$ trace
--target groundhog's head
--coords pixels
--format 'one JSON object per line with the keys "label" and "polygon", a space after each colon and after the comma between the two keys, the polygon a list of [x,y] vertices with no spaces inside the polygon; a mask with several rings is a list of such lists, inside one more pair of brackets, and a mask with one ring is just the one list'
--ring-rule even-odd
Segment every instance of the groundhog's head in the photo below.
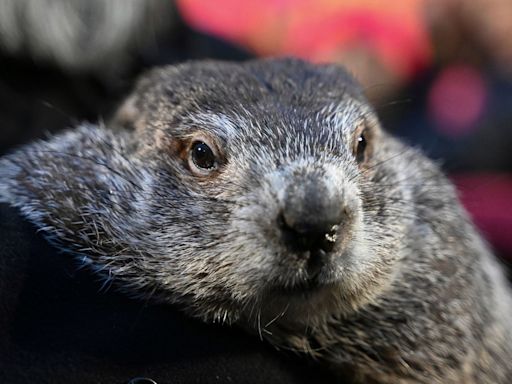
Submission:
{"label": "groundhog's head", "polygon": [[0,195],[19,206],[64,247],[78,254],[81,260],[128,291],[161,300],[181,303],[188,311],[206,319],[235,320],[242,317],[259,326],[300,323],[335,313],[346,313],[371,300],[387,286],[399,256],[406,218],[407,192],[403,185],[392,139],[385,135],[355,82],[339,67],[330,65],[316,66],[297,60],[281,59],[234,64],[215,62],[197,62],[157,69],[144,77],[109,125],[112,131],[86,126],[47,142],[33,145],[2,161],[4,176],[18,182],[0,188]]}

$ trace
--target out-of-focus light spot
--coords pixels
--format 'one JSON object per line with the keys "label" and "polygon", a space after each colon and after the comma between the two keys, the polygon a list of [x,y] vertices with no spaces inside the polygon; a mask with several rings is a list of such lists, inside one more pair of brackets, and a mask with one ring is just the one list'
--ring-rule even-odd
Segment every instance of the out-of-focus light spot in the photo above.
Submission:
{"label": "out-of-focus light spot", "polygon": [[481,74],[475,69],[469,66],[461,65],[456,65],[443,70],[434,83],[428,95],[428,109],[430,118],[435,122],[436,129],[443,135],[451,137],[458,137],[469,133],[476,128],[476,123],[483,114],[487,103],[488,94],[485,82]]}

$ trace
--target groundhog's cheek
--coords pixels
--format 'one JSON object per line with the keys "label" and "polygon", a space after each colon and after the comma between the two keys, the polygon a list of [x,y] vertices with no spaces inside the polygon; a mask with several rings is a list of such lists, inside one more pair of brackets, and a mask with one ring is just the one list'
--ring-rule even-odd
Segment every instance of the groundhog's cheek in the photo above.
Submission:
{"label": "groundhog's cheek", "polygon": [[[370,228],[365,228],[365,230],[356,234],[351,251],[344,257],[343,261],[341,277],[339,280],[340,287],[348,301],[352,302],[354,306],[361,306],[378,296],[388,288],[392,282],[394,278],[397,265],[396,261],[399,257],[399,251],[395,249],[395,246],[390,238],[384,240],[381,236],[373,235]],[[378,244],[378,242],[386,241],[383,243]]]}

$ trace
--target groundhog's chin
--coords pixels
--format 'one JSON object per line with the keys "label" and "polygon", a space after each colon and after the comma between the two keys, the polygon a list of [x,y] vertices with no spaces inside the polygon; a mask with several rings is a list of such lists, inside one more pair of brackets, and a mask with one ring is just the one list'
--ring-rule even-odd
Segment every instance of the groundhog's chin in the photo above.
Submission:
{"label": "groundhog's chin", "polygon": [[376,299],[389,285],[392,279],[392,267],[382,268],[378,271],[370,267],[371,263],[365,268],[364,264],[355,262],[355,260],[379,258],[376,254],[367,253],[363,254],[355,248],[346,253],[338,255],[332,259],[330,263],[323,265],[313,277],[299,274],[300,278],[283,282],[276,279],[260,293],[251,308],[251,316],[255,313],[262,318],[257,321],[288,325],[293,324],[300,326],[306,323],[321,322],[335,316],[344,316],[352,313]]}
{"label": "groundhog's chin", "polygon": [[274,289],[270,290],[253,303],[253,305],[248,306],[246,311],[242,312],[240,318],[242,325],[263,334],[264,337],[282,328],[295,329],[299,332],[305,331],[307,325],[318,324],[327,320],[332,314],[339,313],[344,304],[340,301],[339,289],[341,288],[336,284],[325,285],[312,287],[304,286],[293,290],[289,289]]}

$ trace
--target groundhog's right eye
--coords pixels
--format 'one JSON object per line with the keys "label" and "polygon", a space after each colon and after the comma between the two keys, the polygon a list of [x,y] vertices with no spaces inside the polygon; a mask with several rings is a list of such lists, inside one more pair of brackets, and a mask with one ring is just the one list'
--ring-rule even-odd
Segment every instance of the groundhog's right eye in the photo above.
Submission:
{"label": "groundhog's right eye", "polygon": [[212,149],[205,143],[201,141],[197,141],[192,144],[191,151],[191,156],[193,164],[197,167],[203,170],[210,170],[216,168],[216,157]]}
{"label": "groundhog's right eye", "polygon": [[363,163],[365,159],[365,152],[367,145],[367,141],[365,133],[365,131],[362,131],[358,136],[356,140],[355,150],[355,154],[356,160],[359,163]]}
{"label": "groundhog's right eye", "polygon": [[372,127],[365,124],[358,128],[355,132],[353,138],[353,145],[352,149],[354,157],[357,163],[361,166],[367,164],[373,152],[373,147],[372,143],[374,138],[374,131],[375,131]]}

